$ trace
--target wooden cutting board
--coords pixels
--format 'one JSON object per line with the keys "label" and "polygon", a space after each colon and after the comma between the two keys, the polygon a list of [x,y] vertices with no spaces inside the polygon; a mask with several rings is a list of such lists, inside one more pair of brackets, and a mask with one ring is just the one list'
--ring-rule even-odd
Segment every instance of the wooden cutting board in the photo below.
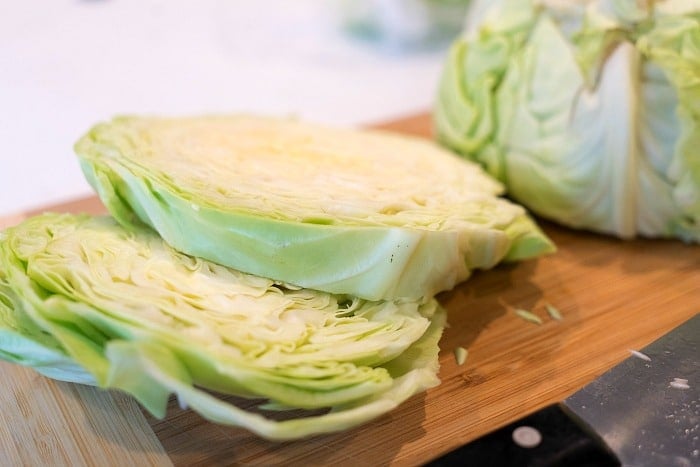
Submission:
{"label": "wooden cutting board", "polygon": [[[0,365],[0,453],[6,464],[136,465],[416,465],[547,404],[561,400],[625,358],[700,311],[700,247],[676,241],[656,240],[623,241],[585,232],[568,230],[542,221],[543,227],[558,246],[558,252],[548,257],[478,273],[457,288],[438,297],[449,313],[449,326],[441,341],[441,386],[413,398],[389,414],[352,431],[293,442],[278,443],[261,440],[239,429],[214,425],[171,402],[167,419],[157,420],[145,413],[129,396],[53,381],[7,363]],[[87,198],[0,219],[0,227],[14,224],[23,218],[46,210],[101,213],[105,210],[96,198]],[[430,117],[423,115],[378,126],[392,130],[426,136],[430,134]],[[543,324],[529,323],[516,315],[515,309],[526,309],[540,316]],[[465,364],[457,365],[453,351],[460,346],[470,350]],[[553,320],[545,310],[546,303],[555,306],[564,318]]]}

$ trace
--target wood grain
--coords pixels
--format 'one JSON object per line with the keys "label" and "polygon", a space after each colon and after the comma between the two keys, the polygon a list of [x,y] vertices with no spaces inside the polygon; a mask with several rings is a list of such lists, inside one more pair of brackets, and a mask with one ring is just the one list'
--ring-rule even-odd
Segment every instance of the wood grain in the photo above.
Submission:
{"label": "wood grain", "polygon": [[[136,424],[129,435],[121,432],[118,417],[136,417],[137,404],[128,397],[95,391],[71,392],[64,383],[47,398],[58,406],[47,405],[46,424],[66,416],[65,400],[79,407],[73,409],[106,423],[114,417],[112,428],[74,425],[62,436],[88,458],[96,453],[74,438],[88,434],[108,439],[122,451],[137,452],[156,463],[163,461],[151,444],[135,447],[129,436],[155,434],[174,465],[416,465],[547,404],[561,400],[628,356],[629,350],[641,348],[700,311],[700,247],[670,240],[644,240],[625,241],[581,231],[573,231],[542,221],[543,227],[559,247],[557,253],[540,259],[478,272],[468,281],[438,298],[448,311],[450,325],[441,341],[441,385],[406,402],[393,412],[362,427],[347,432],[294,442],[277,443],[261,440],[239,429],[214,425],[172,403],[164,421],[144,415],[150,427]],[[57,384],[5,364],[0,369],[5,380],[20,372],[24,379],[16,383],[6,383],[2,402],[4,427],[0,433],[3,451],[14,436],[7,427],[7,421],[22,425],[22,446],[43,446],[48,451],[56,440],[46,441],[44,426],[31,421],[23,422],[20,407],[6,394],[40,385]],[[0,227],[45,210],[104,212],[96,198],[87,199],[0,219]],[[430,133],[430,119],[422,115],[375,126],[386,129],[426,136]],[[541,326],[527,322],[514,313],[517,308],[533,311],[543,319]],[[465,364],[457,365],[452,351],[459,346],[470,349]],[[546,303],[555,306],[564,317],[559,322],[545,312]]]}
{"label": "wood grain", "polygon": [[0,361],[1,390],[0,395],[0,463],[4,466],[98,466],[118,465],[123,466],[165,466],[173,465],[159,441],[147,423],[137,404],[128,396],[115,392],[99,390],[91,387],[55,381],[41,376],[34,371]]}

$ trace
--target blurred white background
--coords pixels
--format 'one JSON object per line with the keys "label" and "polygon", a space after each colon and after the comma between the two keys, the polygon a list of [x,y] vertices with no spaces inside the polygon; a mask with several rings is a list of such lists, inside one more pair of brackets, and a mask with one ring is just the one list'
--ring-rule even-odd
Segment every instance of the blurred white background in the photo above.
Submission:
{"label": "blurred white background", "polygon": [[177,114],[250,112],[294,116],[327,124],[358,126],[430,109],[447,47],[402,53],[351,38],[340,29],[337,2],[320,0],[197,0],[24,0],[20,2],[0,1],[0,216],[89,194],[71,146],[92,124],[123,113]]}

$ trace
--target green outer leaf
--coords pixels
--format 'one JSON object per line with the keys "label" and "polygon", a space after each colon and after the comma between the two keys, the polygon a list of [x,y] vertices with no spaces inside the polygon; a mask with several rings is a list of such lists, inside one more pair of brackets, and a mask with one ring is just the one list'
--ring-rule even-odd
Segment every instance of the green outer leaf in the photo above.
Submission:
{"label": "green outer leaf", "polygon": [[673,234],[688,241],[700,241],[700,153],[698,149],[700,145],[700,4],[693,14],[681,17],[677,16],[660,17],[655,23],[653,28],[638,39],[637,46],[647,59],[661,68],[676,90],[678,103],[677,114],[681,130],[669,168],[669,177],[674,181],[673,198],[683,215],[673,218],[671,227]]}
{"label": "green outer leaf", "polygon": [[[243,274],[174,252],[149,230],[126,231],[109,218],[47,214],[30,219],[4,232],[0,247],[0,268],[4,279],[0,303],[6,323],[18,318],[24,309],[57,350],[84,367],[101,387],[117,388],[130,393],[155,415],[163,417],[169,394],[175,392],[181,400],[213,421],[244,426],[265,436],[283,439],[342,429],[365,421],[392,408],[412,394],[437,384],[437,343],[444,324],[444,313],[433,299],[427,303],[354,301],[348,308],[338,309],[331,295],[292,289],[283,296],[263,291],[275,283]],[[306,320],[309,333],[298,349],[303,353],[298,360],[273,347],[245,356],[245,341],[217,343],[217,334],[198,336],[185,323],[203,321],[209,316],[232,315],[242,310],[217,298],[222,290],[239,297],[254,287],[263,287],[261,294],[252,298],[264,307],[238,326],[242,331],[255,332],[256,320],[265,318],[265,307],[271,306],[272,317],[299,295],[301,308],[288,308],[289,325]],[[331,414],[287,422],[267,421],[215,399],[195,386],[248,397],[270,398],[272,406],[304,408],[332,408]],[[320,332],[313,334],[313,299],[329,310],[321,323]],[[334,320],[340,323],[336,334],[323,332]],[[201,311],[191,315],[183,312],[190,301]],[[206,309],[209,298],[221,308]],[[175,322],[165,318],[179,314]]]}
{"label": "green outer leaf", "polygon": [[[474,184],[449,205],[438,200],[436,209],[405,210],[394,216],[378,213],[337,217],[323,213],[324,206],[304,207],[303,220],[292,218],[297,207],[293,196],[284,207],[274,205],[274,212],[257,212],[249,208],[237,208],[235,193],[225,203],[200,186],[205,181],[189,180],[192,188],[174,183],[167,166],[143,167],[138,163],[141,152],[147,157],[150,140],[130,127],[134,126],[147,133],[150,125],[167,125],[177,134],[177,124],[191,132],[193,128],[206,127],[208,119],[122,119],[99,125],[75,146],[86,177],[114,217],[125,225],[148,224],[176,249],[254,274],[317,290],[348,294],[371,300],[400,298],[415,299],[430,297],[440,291],[449,289],[469,276],[472,269],[492,267],[503,259],[525,259],[553,250],[552,244],[519,207],[494,196],[499,187],[493,180],[454,160],[451,156],[421,142],[402,138],[376,135],[366,136],[369,145],[393,147],[397,151],[424,152],[423,162],[431,160],[437,173],[463,172]],[[396,203],[402,203],[415,193],[397,193]],[[341,133],[349,141],[354,141],[354,134]],[[390,175],[398,180],[403,179],[400,171]],[[366,179],[376,185],[376,173]],[[276,190],[268,184],[260,195],[264,199],[264,190]],[[236,186],[236,177],[232,173],[231,186]],[[272,129],[279,123],[274,121],[268,125]],[[429,183],[439,186],[441,179]]]}
{"label": "green outer leaf", "polygon": [[441,143],[483,165],[489,173],[499,180],[504,181],[503,155],[492,143],[499,126],[499,118],[496,111],[496,93],[515,53],[519,51],[526,39],[534,21],[535,11],[531,2],[520,0],[495,2],[479,29],[466,38],[455,41],[448,56],[438,89],[438,98],[433,114],[436,136]]}

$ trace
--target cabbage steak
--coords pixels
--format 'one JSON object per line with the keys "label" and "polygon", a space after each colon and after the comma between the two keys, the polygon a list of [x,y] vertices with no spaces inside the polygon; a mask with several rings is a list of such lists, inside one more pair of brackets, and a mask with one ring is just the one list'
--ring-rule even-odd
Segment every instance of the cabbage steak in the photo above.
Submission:
{"label": "cabbage steak", "polygon": [[[269,439],[291,439],[350,428],[387,412],[416,393],[438,384],[438,343],[444,324],[444,313],[435,300],[372,302],[353,297],[317,292],[246,274],[173,250],[149,228],[124,229],[110,217],[45,213],[6,230],[0,235],[0,358],[33,368],[52,378],[119,389],[131,394],[156,416],[163,417],[170,394],[175,394],[182,403],[213,422],[244,427]],[[265,409],[275,411],[291,408],[312,409],[282,420],[268,415]],[[234,405],[219,394],[235,395],[254,400],[253,410]]]}
{"label": "cabbage steak", "polygon": [[501,261],[529,258],[553,250],[552,244],[528,216],[523,208],[496,196],[504,189],[476,164],[465,161],[425,139],[379,132],[329,128],[290,120],[249,116],[215,116],[186,118],[122,117],[96,126],[75,145],[85,175],[111,213],[122,225],[131,226],[144,223],[154,228],[174,249],[246,272],[302,287],[368,299],[427,299],[467,278],[474,268],[490,268]]}

